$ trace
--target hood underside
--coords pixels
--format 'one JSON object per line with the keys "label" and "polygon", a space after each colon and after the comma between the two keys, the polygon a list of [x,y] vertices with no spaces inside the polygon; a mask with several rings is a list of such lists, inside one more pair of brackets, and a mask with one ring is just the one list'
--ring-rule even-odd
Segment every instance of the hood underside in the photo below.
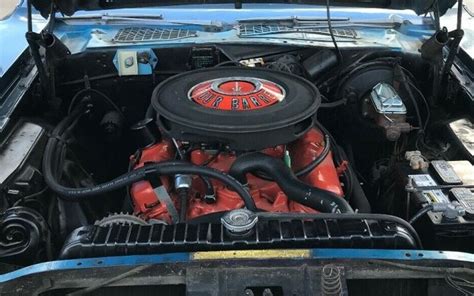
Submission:
{"label": "hood underside", "polygon": [[[191,0],[169,1],[145,0],[31,0],[36,9],[40,11],[41,15],[47,19],[51,11],[51,3],[54,2],[58,11],[69,16],[80,10],[98,10],[122,8],[129,8],[159,6],[193,4],[217,4],[234,3],[237,9],[243,3],[268,3],[268,1],[262,0],[251,1],[227,0]],[[339,6],[376,8],[397,9],[409,9],[414,11],[418,14],[423,14],[435,10],[435,3],[438,2],[438,9],[441,15],[443,14],[457,2],[456,0],[357,0],[337,0],[331,2],[331,6]],[[326,0],[273,0],[272,3],[305,4],[326,5]]]}

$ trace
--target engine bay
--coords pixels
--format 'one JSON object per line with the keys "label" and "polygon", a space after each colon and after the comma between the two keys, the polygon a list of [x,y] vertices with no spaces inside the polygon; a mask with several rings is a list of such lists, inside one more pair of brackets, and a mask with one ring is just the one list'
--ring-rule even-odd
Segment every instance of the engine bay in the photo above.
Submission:
{"label": "engine bay", "polygon": [[15,124],[11,124],[0,159],[4,172],[1,176],[2,228],[2,261],[23,264],[61,258],[75,258],[182,251],[266,248],[326,247],[331,248],[428,249],[470,251],[474,245],[474,174],[472,141],[468,135],[474,133],[474,126],[470,120],[471,101],[454,80],[442,86],[433,85],[434,65],[417,55],[374,49],[344,50],[342,59],[329,49],[255,45],[250,46],[226,45],[164,48],[92,50],[54,60],[54,101],[37,100],[35,88],[29,90],[29,100],[22,105]]}

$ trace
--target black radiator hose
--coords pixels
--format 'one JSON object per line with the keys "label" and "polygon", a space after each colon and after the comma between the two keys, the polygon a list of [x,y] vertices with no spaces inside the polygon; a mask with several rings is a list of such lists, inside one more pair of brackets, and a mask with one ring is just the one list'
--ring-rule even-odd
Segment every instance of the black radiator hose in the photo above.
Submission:
{"label": "black radiator hose", "polygon": [[255,152],[242,155],[238,157],[229,170],[229,175],[234,176],[241,184],[247,184],[246,174],[258,171],[262,172],[271,177],[281,188],[288,198],[304,205],[312,208],[321,212],[330,213],[353,213],[353,210],[346,200],[330,192],[318,188],[312,187],[300,181],[286,165],[281,160],[259,152]]}

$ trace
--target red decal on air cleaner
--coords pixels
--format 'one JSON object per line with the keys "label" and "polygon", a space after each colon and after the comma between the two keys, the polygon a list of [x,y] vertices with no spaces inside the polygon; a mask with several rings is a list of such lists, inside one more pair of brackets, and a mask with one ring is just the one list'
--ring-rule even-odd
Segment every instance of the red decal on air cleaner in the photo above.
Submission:
{"label": "red decal on air cleaner", "polygon": [[264,108],[280,102],[285,99],[285,90],[279,85],[273,82],[258,78],[238,77],[233,77],[229,78],[222,78],[210,80],[198,84],[191,88],[188,94],[188,98],[198,104],[204,107],[213,109],[243,111],[254,110]]}

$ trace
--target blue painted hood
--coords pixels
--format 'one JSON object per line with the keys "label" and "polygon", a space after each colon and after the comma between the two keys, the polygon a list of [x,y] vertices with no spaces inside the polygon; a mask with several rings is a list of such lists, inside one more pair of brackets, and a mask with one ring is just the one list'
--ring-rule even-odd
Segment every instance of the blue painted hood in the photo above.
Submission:
{"label": "blue painted hood", "polygon": [[[124,8],[149,7],[194,4],[215,4],[234,3],[236,8],[240,8],[247,3],[275,3],[317,5],[326,5],[326,0],[274,0],[270,1],[262,0],[245,1],[239,0],[186,0],[172,1],[150,0],[31,0],[33,5],[38,9],[43,17],[47,18],[51,10],[51,3],[54,2],[58,10],[62,13],[69,16],[80,10],[98,10]],[[418,14],[424,14],[434,10],[438,9],[441,15],[443,14],[457,2],[457,0],[340,0],[336,1],[332,0],[329,5],[334,6],[361,7],[376,8],[399,9],[409,9],[414,11]],[[435,2],[439,7],[436,8]]]}

